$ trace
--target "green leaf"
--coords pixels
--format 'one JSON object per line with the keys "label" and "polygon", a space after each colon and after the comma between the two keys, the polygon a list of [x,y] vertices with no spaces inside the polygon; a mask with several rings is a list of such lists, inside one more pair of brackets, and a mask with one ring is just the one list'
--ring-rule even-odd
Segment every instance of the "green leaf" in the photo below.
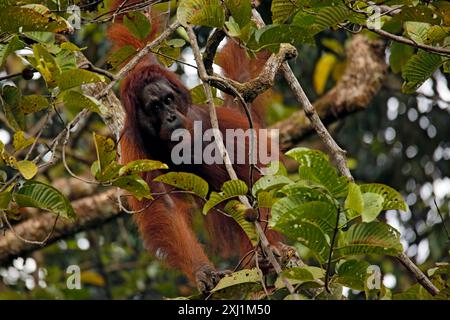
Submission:
{"label": "green leaf", "polygon": [[224,9],[221,4],[220,0],[181,0],[177,10],[177,18],[180,23],[184,26],[190,25],[195,25],[220,28],[223,27],[225,20],[225,13]]}
{"label": "green leaf", "polygon": [[24,6],[11,6],[0,9],[0,32],[18,33],[30,31],[43,31],[57,33],[70,33],[74,30],[64,18],[53,13],[49,9],[42,5],[38,4],[32,4]]}
{"label": "green leaf", "polygon": [[190,192],[202,198],[206,198],[209,188],[208,183],[203,179],[196,175],[191,173],[181,172],[170,172],[157,177],[152,181],[161,182],[170,185],[182,190]]}
{"label": "green leaf", "polygon": [[373,183],[374,184],[364,184],[360,185],[361,193],[375,193],[381,195],[384,199],[383,206],[382,210],[396,210],[407,211],[408,207],[406,203],[400,193],[394,189],[386,185]]}
{"label": "green leaf", "polygon": [[299,4],[300,0],[273,0],[271,4],[272,20],[274,24],[281,24],[288,20],[290,16],[294,14],[299,8]]}
{"label": "green leaf", "polygon": [[423,286],[419,284],[415,284],[409,288],[405,291],[401,293],[394,294],[393,299],[394,300],[431,300],[434,298],[433,297]]}
{"label": "green leaf", "polygon": [[66,71],[65,71],[58,77],[57,82],[58,85],[61,90],[65,90],[80,86],[84,84],[98,82],[105,82],[105,77],[87,70],[81,69],[71,69]]}
{"label": "green leaf", "polygon": [[289,184],[293,183],[293,181],[287,177],[278,175],[273,176],[269,175],[266,175],[257,180],[254,184],[252,188],[252,193],[255,197],[259,192],[264,191],[269,191],[278,189],[288,184]]}
{"label": "green leaf", "polygon": [[123,23],[134,37],[138,39],[143,40],[147,38],[151,31],[152,27],[149,20],[143,13],[138,11],[134,11],[129,13],[124,16]]}
{"label": "green leaf", "polygon": [[130,174],[137,174],[150,171],[164,169],[168,169],[167,165],[159,161],[146,159],[142,159],[140,160],[136,160],[128,163],[120,169],[119,174],[121,176],[127,175]]}
{"label": "green leaf", "polygon": [[294,222],[288,222],[284,220],[278,223],[274,228],[276,230],[310,249],[315,255],[315,256],[320,263],[327,261],[330,247],[329,238],[324,232],[320,226],[316,223],[305,219]]}
{"label": "green leaf", "polygon": [[17,161],[15,165],[17,169],[22,175],[24,178],[28,180],[33,178],[37,173],[38,169],[35,163],[32,162],[27,160],[23,160],[21,161]]}
{"label": "green leaf", "polygon": [[177,38],[173,38],[175,39],[170,39],[165,41],[167,45],[176,48],[182,48],[186,43],[187,42],[183,39]]}
{"label": "green leaf", "polygon": [[245,182],[241,180],[229,180],[231,181],[226,181],[223,185],[220,193],[214,192],[211,193],[210,197],[203,207],[203,214],[206,214],[215,206],[226,200],[239,196],[248,194],[248,188]]}
{"label": "green leaf", "polygon": [[8,43],[4,44],[0,44],[0,68],[4,66],[6,60],[9,55],[17,50],[23,49],[26,45],[17,37],[19,36],[14,36]]}
{"label": "green leaf", "polygon": [[96,150],[97,158],[99,161],[99,167],[100,171],[105,170],[111,163],[115,162],[116,158],[116,152],[115,143],[113,139],[99,135],[94,132],[93,135],[95,148]]}
{"label": "green leaf", "polygon": [[32,46],[33,50],[33,58],[28,58],[30,62],[37,71],[41,74],[45,81],[48,87],[52,88],[56,86],[56,81],[57,77],[61,74],[61,70],[59,67],[55,57],[41,44],[37,43]]}
{"label": "green leaf", "polygon": [[403,92],[407,94],[411,94],[415,92],[427,79],[431,77],[434,72],[443,64],[443,60],[441,56],[436,54],[431,54],[425,51],[420,50],[417,54],[413,55],[408,61],[404,67],[402,75],[405,81],[402,88]]}
{"label": "green leaf", "polygon": [[153,199],[152,195],[151,195],[149,186],[140,176],[136,175],[126,175],[128,176],[123,176],[116,179],[112,181],[112,185],[128,191],[135,197],[139,200],[141,200],[144,198],[149,199]]}
{"label": "green leaf", "polygon": [[21,130],[25,129],[25,116],[19,106],[21,99],[21,92],[17,87],[9,85],[5,85],[2,89],[2,99],[0,99],[5,115],[9,124],[13,129],[17,130]]}
{"label": "green leaf", "polygon": [[311,282],[318,279],[324,278],[325,274],[325,270],[321,268],[312,266],[305,266],[301,267],[295,267],[284,270],[281,274],[277,279],[274,286],[278,289],[284,288],[285,285],[282,279],[284,278],[289,279],[289,282],[293,285],[297,285],[302,284],[307,282]]}
{"label": "green leaf", "polygon": [[225,6],[227,7],[231,14],[235,22],[241,27],[245,26],[250,20],[252,15],[252,10],[251,1],[249,0],[225,0]]}
{"label": "green leaf", "polygon": [[270,221],[270,226],[278,229],[283,233],[283,226],[297,223],[306,220],[316,223],[324,233],[329,235],[333,232],[337,215],[337,210],[336,206],[317,190],[309,189],[310,193],[305,187],[305,193],[300,193],[290,196],[282,198],[275,203],[272,208],[272,213]]}
{"label": "green leaf", "polygon": [[50,211],[63,217],[73,219],[77,217],[68,199],[63,194],[53,187],[38,181],[26,181],[20,189],[15,193],[13,195],[15,202],[21,207],[34,207]]}
{"label": "green leaf", "polygon": [[255,229],[255,225],[251,222],[247,221],[245,217],[245,213],[247,209],[247,207],[239,201],[235,200],[230,200],[225,206],[223,210],[233,218],[239,225],[243,230],[249,239],[253,246],[257,245],[259,239]]}
{"label": "green leaf", "polygon": [[390,66],[391,68],[394,73],[398,73],[402,71],[405,65],[410,58],[414,53],[414,48],[411,46],[396,42],[393,42],[390,48]]}
{"label": "green leaf", "polygon": [[369,223],[359,223],[351,226],[348,231],[340,233],[338,244],[334,251],[334,258],[341,258],[347,256],[370,254],[378,254],[395,256],[402,252],[403,248],[400,242],[400,235],[398,231],[392,227],[384,223],[378,222],[371,222]]}
{"label": "green leaf", "polygon": [[49,103],[48,99],[40,95],[29,95],[27,96],[23,96],[20,102],[19,107],[25,115],[37,112],[45,109],[49,107]]}
{"label": "green leaf", "polygon": [[217,292],[224,289],[242,284],[260,282],[262,275],[258,269],[254,268],[255,269],[246,269],[235,272],[222,278],[216,286],[211,292]]}
{"label": "green leaf", "polygon": [[277,51],[280,44],[283,43],[297,44],[308,43],[312,43],[313,39],[306,29],[300,27],[295,25],[269,25],[259,29],[255,33],[255,39],[256,43],[249,42],[247,45],[253,50],[258,51],[266,48],[273,51]]}
{"label": "green leaf", "polygon": [[349,209],[357,213],[358,215],[362,213],[364,209],[364,200],[359,186],[352,182],[350,184],[349,182],[348,194],[344,204],[344,209]]}
{"label": "green leaf", "polygon": [[361,213],[363,223],[364,222],[370,222],[375,220],[383,209],[384,198],[380,195],[375,193],[372,193],[368,192],[370,193],[365,193],[362,195],[364,204],[364,209]]}
{"label": "green leaf", "polygon": [[[199,85],[191,89],[190,91],[192,102],[195,104],[201,105],[209,103],[208,102],[208,100],[202,84]],[[212,92],[214,98],[215,96],[216,98],[217,90],[216,88],[212,88]]]}
{"label": "green leaf", "polygon": [[86,48],[80,48],[72,42],[66,41],[62,43],[61,42],[60,48],[66,50],[73,52],[76,52],[84,50]]}
{"label": "green leaf", "polygon": [[181,54],[181,50],[180,47],[174,47],[167,45],[163,45],[159,47],[158,47],[156,51],[157,53],[157,59],[163,64],[167,67],[169,67],[178,60]]}
{"label": "green leaf", "polygon": [[404,28],[406,33],[409,37],[411,39],[415,42],[422,44],[426,43],[427,34],[431,27],[431,25],[427,23],[408,21],[404,23]]}
{"label": "green leaf", "polygon": [[25,135],[26,134],[22,131],[17,131],[14,133],[13,140],[13,146],[16,152],[24,149],[31,145],[32,145],[35,140],[33,137],[26,138]]}
{"label": "green leaf", "polygon": [[336,277],[335,281],[343,285],[355,290],[364,291],[365,287],[365,283],[368,275],[367,270],[370,265],[367,261],[361,260],[341,260],[336,266],[337,277]]}
{"label": "green leaf", "polygon": [[28,38],[40,43],[50,44],[55,42],[55,34],[51,32],[39,31],[32,31],[28,32],[24,32],[24,35]]}
{"label": "green leaf", "polygon": [[301,179],[309,180],[315,183],[317,183],[323,186],[334,196],[339,197],[344,195],[347,193],[348,181],[346,177],[339,177],[335,168],[330,164],[326,155],[320,151],[303,148],[294,148],[286,153],[286,155],[294,159],[300,164],[299,171],[299,175]]}
{"label": "green leaf", "polygon": [[273,205],[277,199],[273,197],[272,193],[271,192],[260,191],[257,195],[257,199],[258,207],[261,208],[272,208]]}
{"label": "green leaf", "polygon": [[9,205],[11,201],[12,197],[12,193],[9,191],[4,191],[0,193],[0,210],[5,210],[9,209]]}
{"label": "green leaf", "polygon": [[137,51],[136,50],[132,45],[126,45],[115,51],[109,56],[106,62],[106,65],[108,69],[115,69],[117,68],[124,63],[134,55],[135,55]]}
{"label": "green leaf", "polygon": [[63,100],[65,107],[71,109],[77,110],[81,110],[86,108],[93,112],[100,113],[102,108],[101,102],[93,97],[85,95],[79,92],[70,90],[71,91],[66,91],[62,92],[61,96]]}
{"label": "green leaf", "polygon": [[73,51],[65,49],[62,49],[57,52],[55,56],[55,60],[57,64],[61,71],[62,72],[64,72],[70,70],[77,70],[77,65],[75,53]]}

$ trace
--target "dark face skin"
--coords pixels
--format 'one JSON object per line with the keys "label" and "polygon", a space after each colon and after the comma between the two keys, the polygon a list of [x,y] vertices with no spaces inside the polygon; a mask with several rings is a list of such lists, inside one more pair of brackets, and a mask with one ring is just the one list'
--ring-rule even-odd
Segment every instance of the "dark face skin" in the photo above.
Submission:
{"label": "dark face skin", "polygon": [[167,80],[162,78],[144,86],[139,95],[140,105],[137,111],[137,121],[144,134],[143,136],[144,140],[149,139],[156,139],[159,141],[170,141],[171,135],[174,130],[185,127],[186,119],[186,114],[188,106],[186,101],[183,101],[182,96],[172,84]]}

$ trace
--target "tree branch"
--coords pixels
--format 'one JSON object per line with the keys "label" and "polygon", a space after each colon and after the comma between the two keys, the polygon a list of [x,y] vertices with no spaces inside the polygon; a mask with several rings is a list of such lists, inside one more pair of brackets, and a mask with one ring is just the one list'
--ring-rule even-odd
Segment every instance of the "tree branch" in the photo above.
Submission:
{"label": "tree branch", "polygon": [[14,225],[14,232],[8,229],[3,236],[0,236],[0,264],[8,263],[14,257],[42,248],[39,244],[21,241],[17,236],[27,239],[43,239],[50,234],[44,245],[48,245],[64,237],[72,235],[81,230],[98,226],[119,215],[120,212],[117,205],[113,199],[116,192],[115,188],[93,196],[80,199],[72,202],[73,207],[77,215],[77,219],[73,221],[66,219],[59,219],[52,230],[55,219],[54,213],[41,213],[20,223]]}
{"label": "tree branch", "polygon": [[[354,113],[365,109],[380,89],[385,78],[387,67],[384,58],[384,48],[381,41],[377,40],[370,40],[365,36],[361,34],[353,37],[346,50],[347,62],[347,66],[342,77],[333,88],[315,102],[313,106],[322,120],[324,125],[329,125],[335,121]],[[280,149],[287,150],[295,146],[305,138],[306,136],[315,132],[311,123],[304,110],[300,110],[291,115],[286,119],[274,124],[271,128],[279,129],[280,135]]]}

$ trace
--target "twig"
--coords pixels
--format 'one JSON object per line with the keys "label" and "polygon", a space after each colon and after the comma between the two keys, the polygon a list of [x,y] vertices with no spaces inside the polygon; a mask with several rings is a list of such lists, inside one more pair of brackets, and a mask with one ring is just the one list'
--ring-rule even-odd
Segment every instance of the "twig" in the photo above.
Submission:
{"label": "twig", "polygon": [[430,294],[434,296],[438,294],[439,294],[439,289],[434,286],[434,285],[426,275],[413,263],[405,253],[402,253],[397,256],[398,260],[404,265],[406,269],[412,273],[416,279]]}
{"label": "twig", "polygon": [[3,76],[0,76],[0,81],[6,80],[12,78],[22,75],[22,72],[17,72],[19,73],[15,73]]}
{"label": "twig", "polygon": [[38,245],[40,246],[44,246],[53,233],[57,223],[59,217],[58,213],[54,221],[52,228],[45,238],[41,241],[29,240],[24,238],[19,234],[15,231],[14,227],[10,222],[5,212],[3,211],[2,210],[3,219],[6,223],[8,227],[15,236],[22,241],[28,244]]}
{"label": "twig", "polygon": [[365,28],[384,37],[394,41],[408,45],[413,47],[418,48],[434,53],[448,57],[450,57],[450,50],[440,47],[436,47],[424,44],[421,44],[414,41],[410,39],[397,35],[393,34],[381,29],[375,28],[367,28],[367,26],[362,26]]}

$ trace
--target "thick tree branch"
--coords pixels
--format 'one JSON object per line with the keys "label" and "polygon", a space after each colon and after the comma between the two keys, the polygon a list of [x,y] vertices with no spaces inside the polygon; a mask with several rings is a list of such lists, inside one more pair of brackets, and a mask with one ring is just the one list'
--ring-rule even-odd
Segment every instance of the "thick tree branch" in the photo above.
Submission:
{"label": "thick tree branch", "polygon": [[0,236],[0,264],[6,263],[16,256],[22,255],[42,247],[36,244],[22,241],[17,236],[27,239],[44,239],[51,233],[45,244],[46,245],[50,244],[64,237],[75,234],[76,232],[100,225],[117,216],[120,212],[114,198],[116,192],[115,188],[90,197],[83,198],[72,202],[72,206],[77,214],[77,218],[74,222],[66,219],[59,219],[56,224],[52,233],[52,229],[56,216],[52,213],[42,213],[26,220],[18,224],[14,225],[14,232],[11,230],[7,230],[4,235]]}

